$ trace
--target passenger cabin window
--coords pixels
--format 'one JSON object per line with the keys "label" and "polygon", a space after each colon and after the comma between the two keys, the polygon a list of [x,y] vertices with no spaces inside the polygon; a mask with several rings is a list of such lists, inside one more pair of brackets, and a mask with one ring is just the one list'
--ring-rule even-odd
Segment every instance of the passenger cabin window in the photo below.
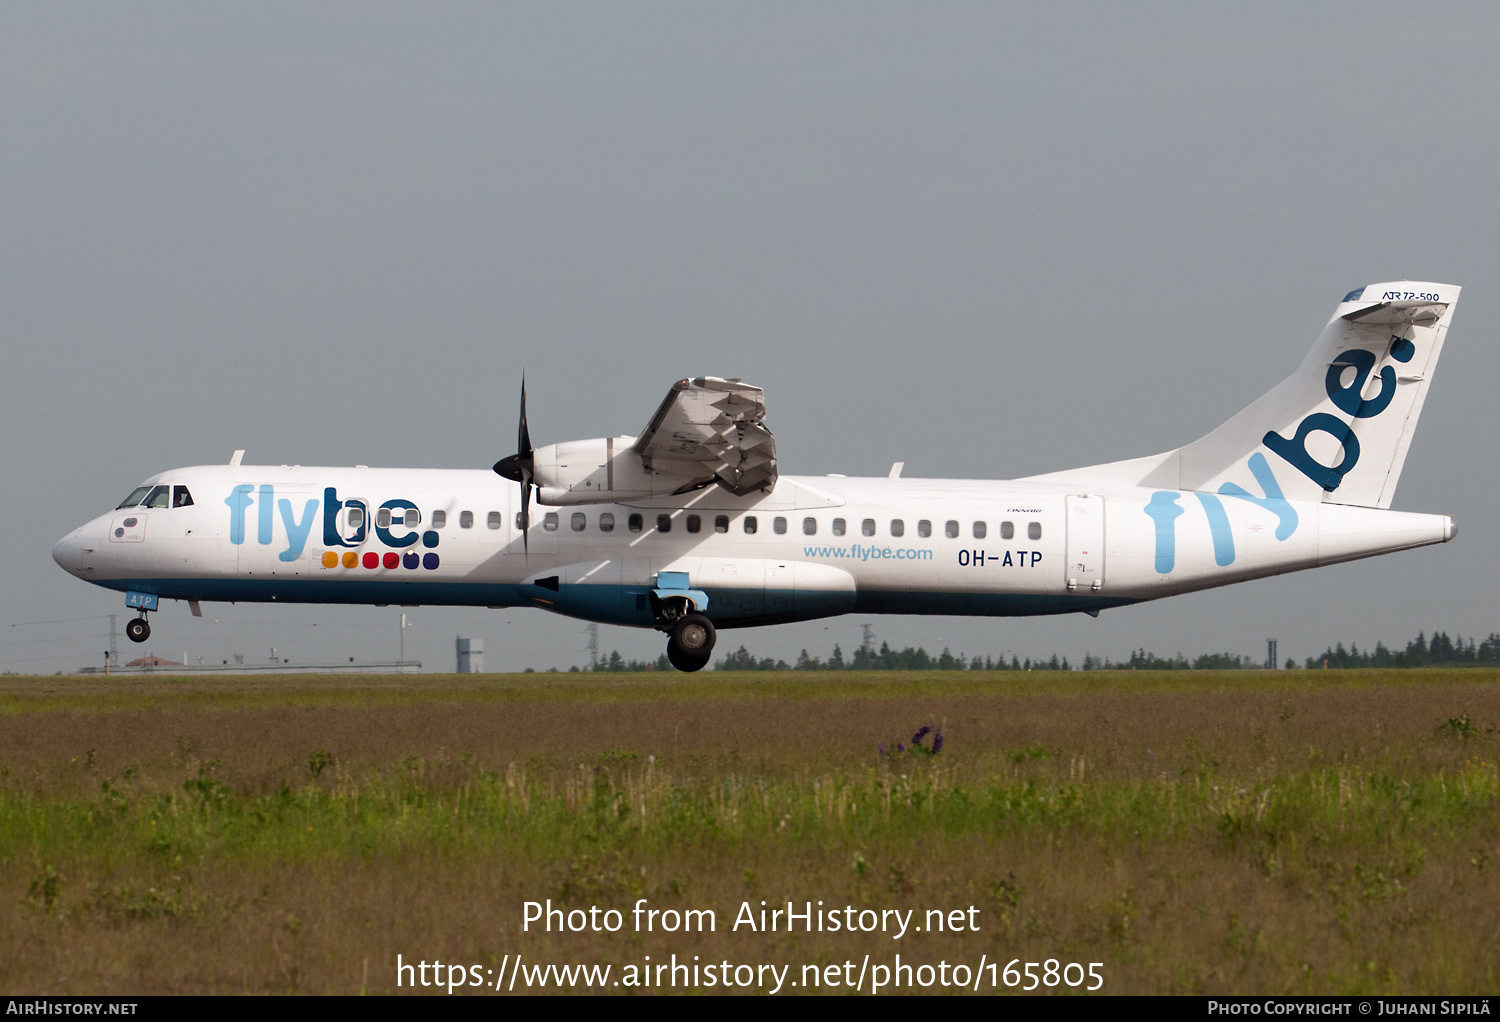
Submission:
{"label": "passenger cabin window", "polygon": [[549,512],[544,516],[543,523],[543,529],[549,532],[556,532],[559,528],[559,516],[557,512]]}
{"label": "passenger cabin window", "polygon": [[806,517],[803,521],[803,533],[806,535],[815,535],[817,532],[817,522],[815,518],[811,517]]}
{"label": "passenger cabin window", "polygon": [[172,506],[176,508],[188,506],[192,506],[194,502],[187,487],[179,485],[173,487],[173,502]]}
{"label": "passenger cabin window", "polygon": [[666,533],[670,532],[672,523],[670,514],[658,514],[656,521],[656,530],[661,533]]}
{"label": "passenger cabin window", "polygon": [[152,488],[148,486],[143,486],[135,489],[117,506],[117,509],[137,506],[143,503],[145,498]]}
{"label": "passenger cabin window", "polygon": [[643,517],[639,514],[629,514],[627,521],[628,531],[632,533],[640,533],[643,528]]}
{"label": "passenger cabin window", "polygon": [[890,524],[890,534],[894,537],[900,537],[904,535],[904,520],[898,519],[893,519]]}
{"label": "passenger cabin window", "polygon": [[918,535],[923,538],[927,538],[931,536],[932,532],[932,525],[930,520],[920,520],[917,527]]}
{"label": "passenger cabin window", "polygon": [[725,515],[720,515],[715,517],[714,522],[714,531],[717,533],[727,533],[729,528],[729,518]]}
{"label": "passenger cabin window", "polygon": [[846,531],[846,523],[845,519],[839,518],[835,518],[832,523],[832,533],[837,536],[843,536]]}
{"label": "passenger cabin window", "polygon": [[389,528],[392,523],[392,518],[391,509],[385,508],[381,508],[377,510],[376,519],[376,524],[378,528]]}
{"label": "passenger cabin window", "polygon": [[1014,524],[1010,521],[1003,521],[1000,526],[1000,537],[1005,540],[1010,540],[1014,538]]}
{"label": "passenger cabin window", "polygon": [[473,527],[474,521],[474,516],[472,511],[465,510],[460,512],[459,521],[460,528],[469,529]]}
{"label": "passenger cabin window", "polygon": [[421,521],[421,512],[417,509],[412,507],[403,508],[403,517],[397,521],[409,528],[417,527]]}
{"label": "passenger cabin window", "polygon": [[866,519],[862,521],[861,529],[863,536],[875,536],[875,521],[872,519]]}
{"label": "passenger cabin window", "polygon": [[1032,522],[1028,524],[1027,534],[1029,539],[1034,540],[1040,540],[1042,537],[1042,525],[1038,522]]}
{"label": "passenger cabin window", "polygon": [[689,515],[686,519],[686,529],[691,534],[696,534],[700,533],[702,525],[700,516],[696,515]]}
{"label": "passenger cabin window", "polygon": [[776,535],[784,535],[787,531],[787,518],[778,516],[773,519],[773,530]]}
{"label": "passenger cabin window", "polygon": [[571,515],[570,522],[570,527],[573,532],[585,532],[587,521],[586,513],[576,512]]}
{"label": "passenger cabin window", "polygon": [[357,507],[349,507],[347,510],[347,519],[350,530],[357,530],[363,528],[365,521],[365,512],[363,508]]}
{"label": "passenger cabin window", "polygon": [[981,521],[974,521],[972,528],[972,533],[975,539],[982,539],[986,537],[987,533],[987,526],[985,522]]}
{"label": "passenger cabin window", "polygon": [[502,525],[502,517],[500,512],[496,511],[490,511],[487,516],[487,528],[494,530],[500,529]]}
{"label": "passenger cabin window", "polygon": [[169,505],[169,488],[164,485],[153,487],[146,499],[145,504],[148,508],[159,508],[166,509]]}
{"label": "passenger cabin window", "polygon": [[442,529],[446,523],[446,514],[445,510],[435,510],[432,515],[431,524],[434,529]]}
{"label": "passenger cabin window", "polygon": [[958,538],[960,531],[959,523],[955,520],[948,520],[945,524],[945,535],[949,538]]}
{"label": "passenger cabin window", "polygon": [[600,514],[599,521],[599,528],[601,532],[608,533],[613,531],[615,524],[614,514],[606,512]]}
{"label": "passenger cabin window", "polygon": [[746,534],[753,534],[757,533],[758,523],[756,516],[747,516],[743,521],[743,529]]}

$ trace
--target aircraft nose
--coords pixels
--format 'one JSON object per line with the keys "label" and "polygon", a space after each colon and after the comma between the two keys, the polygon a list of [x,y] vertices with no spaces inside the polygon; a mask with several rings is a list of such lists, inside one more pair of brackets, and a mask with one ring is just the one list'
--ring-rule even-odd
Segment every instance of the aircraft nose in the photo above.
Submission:
{"label": "aircraft nose", "polygon": [[73,574],[83,569],[84,542],[82,536],[82,529],[77,529],[57,542],[52,551],[52,557],[59,566]]}

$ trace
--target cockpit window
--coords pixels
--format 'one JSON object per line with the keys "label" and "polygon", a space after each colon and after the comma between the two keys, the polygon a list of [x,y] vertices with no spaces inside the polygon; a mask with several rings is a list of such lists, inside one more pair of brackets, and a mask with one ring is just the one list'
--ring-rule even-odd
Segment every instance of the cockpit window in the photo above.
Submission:
{"label": "cockpit window", "polygon": [[176,508],[192,506],[194,502],[187,487],[179,485],[173,487],[173,497],[172,506]]}
{"label": "cockpit window", "polygon": [[167,508],[169,504],[169,486],[160,485],[152,488],[145,500],[145,505],[149,508]]}
{"label": "cockpit window", "polygon": [[137,506],[143,503],[146,496],[152,489],[148,486],[144,486],[135,488],[117,507],[117,509]]}

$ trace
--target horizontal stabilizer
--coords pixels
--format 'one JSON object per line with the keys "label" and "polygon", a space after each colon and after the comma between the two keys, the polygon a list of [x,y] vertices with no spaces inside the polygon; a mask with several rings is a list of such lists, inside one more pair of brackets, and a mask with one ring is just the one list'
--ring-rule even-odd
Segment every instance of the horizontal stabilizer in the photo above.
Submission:
{"label": "horizontal stabilizer", "polygon": [[1348,321],[1365,325],[1397,326],[1416,325],[1430,326],[1438,321],[1449,307],[1446,303],[1434,301],[1393,301],[1377,303],[1345,313],[1341,318]]}

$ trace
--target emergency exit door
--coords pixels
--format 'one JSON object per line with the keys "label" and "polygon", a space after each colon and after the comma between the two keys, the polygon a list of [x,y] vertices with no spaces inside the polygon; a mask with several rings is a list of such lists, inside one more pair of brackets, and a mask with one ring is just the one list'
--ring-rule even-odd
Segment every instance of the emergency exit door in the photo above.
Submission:
{"label": "emergency exit door", "polygon": [[1068,592],[1079,593],[1096,592],[1103,588],[1105,576],[1105,535],[1104,500],[1103,496],[1082,494],[1066,496],[1067,542],[1066,587]]}

